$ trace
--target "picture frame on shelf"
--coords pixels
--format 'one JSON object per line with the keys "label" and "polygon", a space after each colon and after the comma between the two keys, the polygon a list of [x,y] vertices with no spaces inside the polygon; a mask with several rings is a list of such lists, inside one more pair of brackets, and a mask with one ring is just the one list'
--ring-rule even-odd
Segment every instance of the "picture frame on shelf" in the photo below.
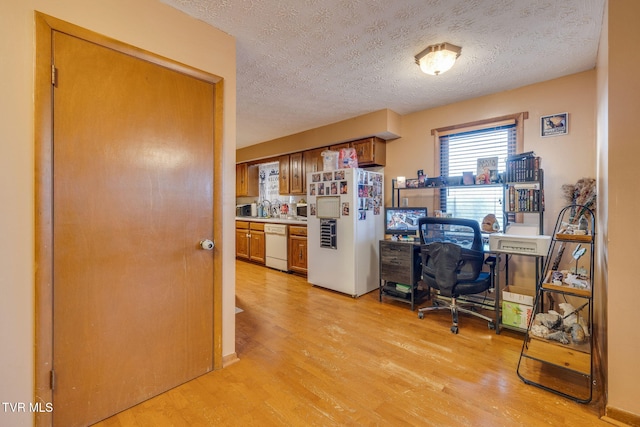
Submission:
{"label": "picture frame on shelf", "polygon": [[474,185],[475,183],[475,178],[473,172],[463,172],[462,183],[464,185]]}
{"label": "picture frame on shelf", "polygon": [[448,177],[448,185],[451,186],[458,186],[463,185],[463,177],[461,176],[452,176]]}
{"label": "picture frame on shelf", "polygon": [[542,116],[540,120],[541,132],[541,137],[546,137],[559,136],[568,134],[568,113],[564,112],[551,115]]}
{"label": "picture frame on shelf", "polygon": [[415,178],[417,179],[406,179],[406,188],[418,188],[419,186],[419,179]]}
{"label": "picture frame on shelf", "polygon": [[497,182],[498,156],[493,156],[495,157],[477,158],[476,184],[488,184],[492,183],[492,174],[493,176],[493,182]]}

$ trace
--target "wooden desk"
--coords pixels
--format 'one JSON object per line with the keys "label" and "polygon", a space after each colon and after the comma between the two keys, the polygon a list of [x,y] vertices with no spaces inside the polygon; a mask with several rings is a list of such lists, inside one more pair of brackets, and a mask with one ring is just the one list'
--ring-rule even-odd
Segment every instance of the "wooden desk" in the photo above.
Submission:
{"label": "wooden desk", "polygon": [[[421,265],[420,246],[419,242],[396,241],[388,240],[381,240],[379,243],[379,252],[380,256],[379,271],[380,282],[379,295],[379,300],[382,301],[383,296],[410,304],[412,310],[414,310],[416,303],[427,297],[427,292],[421,292],[418,288],[418,283],[421,279]],[[395,287],[398,283],[410,286],[410,292],[402,292]]]}

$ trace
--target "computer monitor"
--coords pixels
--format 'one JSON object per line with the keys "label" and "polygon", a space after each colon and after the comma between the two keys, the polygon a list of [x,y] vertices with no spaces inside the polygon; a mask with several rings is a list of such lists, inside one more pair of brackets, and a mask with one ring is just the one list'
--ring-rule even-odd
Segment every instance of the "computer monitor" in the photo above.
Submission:
{"label": "computer monitor", "polygon": [[385,207],[385,234],[397,236],[416,236],[418,233],[418,219],[421,217],[426,217],[428,212],[426,207]]}

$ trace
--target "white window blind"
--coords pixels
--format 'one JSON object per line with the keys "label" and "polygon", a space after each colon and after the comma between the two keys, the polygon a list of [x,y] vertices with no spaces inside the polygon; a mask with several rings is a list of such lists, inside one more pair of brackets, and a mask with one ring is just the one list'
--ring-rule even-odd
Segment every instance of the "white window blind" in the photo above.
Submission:
{"label": "white window blind", "polygon": [[[516,153],[516,124],[507,125],[449,134],[439,137],[441,177],[460,177],[465,172],[471,172],[475,175],[477,171],[477,158],[498,157],[498,173],[504,173],[506,157]],[[440,193],[440,205],[443,212],[451,213],[455,217],[474,219],[480,222],[488,214],[495,214],[502,227],[503,223],[503,191],[502,186],[480,185],[465,187],[453,187],[442,189]]]}

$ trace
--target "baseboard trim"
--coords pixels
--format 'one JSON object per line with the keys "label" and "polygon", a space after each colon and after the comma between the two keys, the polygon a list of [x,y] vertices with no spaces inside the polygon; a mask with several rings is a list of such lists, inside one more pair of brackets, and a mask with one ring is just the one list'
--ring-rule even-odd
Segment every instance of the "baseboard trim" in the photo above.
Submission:
{"label": "baseboard trim", "polygon": [[222,361],[222,367],[225,368],[239,361],[240,360],[235,352],[226,356],[223,356]]}
{"label": "baseboard trim", "polygon": [[640,427],[640,416],[623,410],[612,407],[607,405],[605,409],[605,415],[601,419],[612,424],[620,426]]}

